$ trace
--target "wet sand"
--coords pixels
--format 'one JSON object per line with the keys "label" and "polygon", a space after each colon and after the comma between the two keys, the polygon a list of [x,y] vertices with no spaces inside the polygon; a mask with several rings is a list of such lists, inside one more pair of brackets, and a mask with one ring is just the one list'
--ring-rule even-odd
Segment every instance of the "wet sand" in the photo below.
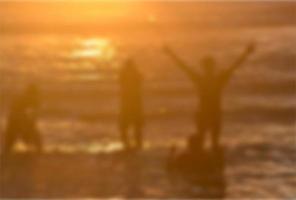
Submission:
{"label": "wet sand", "polygon": [[[197,198],[201,197],[206,198],[218,197],[235,198],[294,198],[296,195],[293,189],[296,185],[296,178],[294,169],[295,163],[295,148],[282,146],[272,147],[268,145],[259,143],[226,148],[226,169],[224,175],[226,184],[226,188],[220,188],[216,186],[206,187],[202,187],[192,183],[180,176],[170,176],[166,170],[166,161],[168,150],[167,148],[156,148],[144,151],[140,153],[127,154],[122,152],[115,152],[94,154],[84,153],[67,154],[56,152],[36,155],[32,154],[16,154],[12,157],[1,163],[1,171],[0,182],[1,186],[0,195],[1,198],[123,198]],[[276,166],[278,170],[272,170]]]}
{"label": "wet sand", "polygon": [[146,198],[177,198],[216,197],[221,196],[221,188],[213,187],[206,189],[190,183],[180,177],[174,176],[169,176],[165,167],[165,160],[166,154],[164,149],[154,149],[156,150],[137,153],[128,154],[121,152],[117,152],[106,154],[91,155],[89,154],[66,154],[56,153],[39,155],[29,154],[17,154],[2,163],[2,174],[0,178],[1,188],[0,196],[4,198],[77,198],[81,197],[88,198]]}

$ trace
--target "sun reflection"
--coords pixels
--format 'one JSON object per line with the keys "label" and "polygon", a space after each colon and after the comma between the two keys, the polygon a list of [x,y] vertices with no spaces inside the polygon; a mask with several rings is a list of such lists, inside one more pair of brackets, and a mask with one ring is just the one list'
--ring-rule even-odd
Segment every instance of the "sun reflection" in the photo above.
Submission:
{"label": "sun reflection", "polygon": [[79,47],[73,51],[72,56],[75,58],[96,58],[103,61],[107,61],[111,60],[114,56],[115,54],[115,50],[114,46],[110,40],[106,38],[89,38],[91,39],[87,39],[79,40]]}
{"label": "sun reflection", "polygon": [[[108,143],[92,142],[94,143],[86,144],[70,144],[62,144],[55,146],[57,145],[47,145],[44,150],[45,153],[52,153],[57,152],[67,154],[72,154],[82,152],[91,154],[106,153],[113,153],[122,150],[123,148],[122,144],[119,142],[112,142]],[[27,147],[19,145],[18,150],[18,151],[23,152],[24,152],[28,151]]]}
{"label": "sun reflection", "polygon": [[15,150],[18,152],[25,152],[29,150],[29,149],[24,143],[20,142],[18,142],[15,146]]}
{"label": "sun reflection", "polygon": [[87,151],[92,154],[103,152],[106,153],[110,153],[118,151],[122,149],[122,144],[117,142],[110,142],[112,143],[105,144],[103,145],[99,143],[94,143],[90,145],[87,147]]}

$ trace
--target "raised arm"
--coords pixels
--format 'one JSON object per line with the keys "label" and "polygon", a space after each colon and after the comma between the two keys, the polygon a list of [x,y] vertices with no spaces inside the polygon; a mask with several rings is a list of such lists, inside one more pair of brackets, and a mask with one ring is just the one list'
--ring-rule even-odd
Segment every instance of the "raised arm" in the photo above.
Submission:
{"label": "raised arm", "polygon": [[180,69],[184,71],[192,81],[197,82],[199,78],[199,74],[190,67],[181,59],[174,53],[172,49],[166,46],[164,47],[164,51],[169,57],[173,58],[172,59]]}
{"label": "raised arm", "polygon": [[255,46],[252,42],[250,45],[248,45],[246,49],[240,57],[225,71],[225,76],[227,77],[231,76],[232,73],[241,66],[242,66],[242,65],[251,53],[254,52],[255,48]]}

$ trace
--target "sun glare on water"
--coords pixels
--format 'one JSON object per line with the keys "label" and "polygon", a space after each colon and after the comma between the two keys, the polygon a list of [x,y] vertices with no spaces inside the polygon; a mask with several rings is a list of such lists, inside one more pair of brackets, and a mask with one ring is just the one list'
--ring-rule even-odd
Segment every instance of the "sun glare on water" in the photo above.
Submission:
{"label": "sun glare on water", "polygon": [[72,57],[77,58],[91,58],[100,60],[105,61],[111,60],[114,57],[115,53],[115,49],[112,43],[109,39],[103,38],[92,38],[88,39],[85,39],[79,40],[79,47],[73,51],[72,56]]}

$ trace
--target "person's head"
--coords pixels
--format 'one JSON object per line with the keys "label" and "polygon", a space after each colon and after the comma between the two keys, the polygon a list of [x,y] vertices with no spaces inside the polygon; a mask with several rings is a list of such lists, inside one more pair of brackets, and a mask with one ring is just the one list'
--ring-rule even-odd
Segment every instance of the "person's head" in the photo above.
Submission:
{"label": "person's head", "polygon": [[215,70],[216,65],[215,60],[212,56],[206,56],[201,59],[201,64],[203,71],[207,74],[212,74]]}
{"label": "person's head", "polygon": [[124,64],[122,70],[124,72],[130,74],[136,73],[138,72],[135,62],[131,59],[127,59]]}

